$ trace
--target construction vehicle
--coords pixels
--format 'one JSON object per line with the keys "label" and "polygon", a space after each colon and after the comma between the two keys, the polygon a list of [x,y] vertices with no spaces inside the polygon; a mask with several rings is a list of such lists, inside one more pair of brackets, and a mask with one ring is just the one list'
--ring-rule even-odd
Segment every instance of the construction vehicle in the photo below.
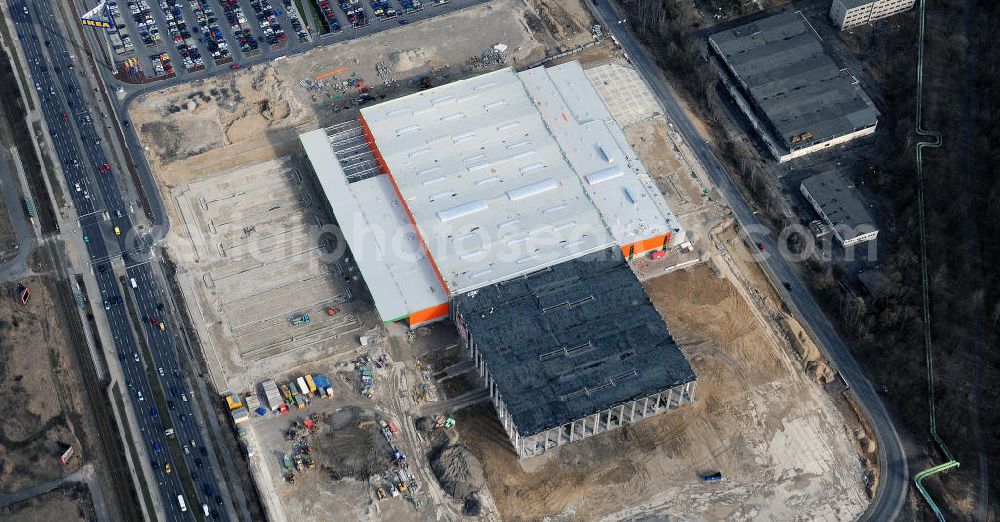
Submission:
{"label": "construction vehicle", "polygon": [[311,319],[308,314],[304,314],[291,318],[291,325],[301,325],[309,323]]}
{"label": "construction vehicle", "polygon": [[284,454],[286,455],[283,455],[283,465],[286,470],[290,470],[292,468],[294,464],[292,459],[288,454]]}
{"label": "construction vehicle", "polygon": [[371,386],[373,383],[371,370],[363,366],[359,371],[360,378],[362,385],[367,386]]}
{"label": "construction vehicle", "polygon": [[438,428],[445,428],[445,429],[453,427],[455,424],[455,420],[450,417],[445,417],[439,414],[435,419],[435,427]]}
{"label": "construction vehicle", "polygon": [[287,384],[281,384],[280,387],[280,391],[286,402],[287,403],[292,400],[292,395]]}
{"label": "construction vehicle", "polygon": [[382,500],[386,498],[386,493],[384,487],[380,486],[376,488],[376,495],[377,493],[378,500]]}
{"label": "construction vehicle", "polygon": [[405,495],[407,494],[409,490],[409,486],[404,482],[400,482],[398,486],[399,493]]}

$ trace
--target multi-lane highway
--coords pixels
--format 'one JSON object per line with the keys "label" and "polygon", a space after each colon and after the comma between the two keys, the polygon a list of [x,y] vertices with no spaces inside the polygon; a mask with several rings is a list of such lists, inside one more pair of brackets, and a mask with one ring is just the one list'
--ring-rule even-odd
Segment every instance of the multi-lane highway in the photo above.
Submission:
{"label": "multi-lane highway", "polygon": [[[125,378],[126,389],[135,411],[135,416],[162,501],[163,510],[169,520],[189,520],[200,514],[204,503],[218,519],[229,519],[212,461],[196,417],[189,388],[180,372],[180,365],[170,329],[170,318],[157,317],[163,297],[150,262],[149,242],[135,230],[96,128],[100,111],[92,111],[81,94],[76,68],[49,0],[31,0],[11,2],[10,13],[23,49],[58,160],[62,166],[69,195],[76,210],[82,235],[97,283]],[[178,464],[171,453],[171,448],[179,449],[194,484],[197,498],[186,498],[187,510],[182,512],[177,496],[184,495]],[[143,357],[132,331],[132,321],[147,339],[149,358]],[[154,385],[162,390],[171,406],[162,412],[154,403]],[[130,292],[141,317],[130,317],[121,292]],[[164,425],[168,418],[177,442],[168,441]]]}
{"label": "multi-lane highway", "polygon": [[874,521],[895,520],[902,508],[908,486],[908,466],[899,436],[885,407],[848,348],[788,259],[779,254],[784,251],[777,238],[759,220],[705,140],[696,129],[654,61],[624,24],[618,22],[624,18],[609,1],[594,1],[591,8],[601,23],[609,28],[636,68],[653,90],[667,114],[726,199],[753,244],[762,244],[762,265],[776,281],[784,283],[775,285],[787,303],[797,311],[828,359],[849,385],[851,394],[874,428],[879,446],[880,477],[875,497],[864,515],[865,519]]}

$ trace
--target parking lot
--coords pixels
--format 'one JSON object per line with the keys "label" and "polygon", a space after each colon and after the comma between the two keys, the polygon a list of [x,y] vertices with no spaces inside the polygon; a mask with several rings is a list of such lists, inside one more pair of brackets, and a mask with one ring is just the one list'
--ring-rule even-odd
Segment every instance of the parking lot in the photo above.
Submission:
{"label": "parking lot", "polygon": [[202,178],[174,191],[175,201],[182,221],[177,230],[187,236],[190,250],[175,250],[176,261],[187,269],[181,280],[195,304],[192,315],[197,327],[206,329],[210,347],[208,359],[219,389],[250,389],[255,375],[266,376],[320,357],[333,355],[357,347],[357,334],[372,310],[354,303],[353,291],[345,282],[352,270],[332,255],[333,237],[319,233],[329,218],[321,211],[309,180],[303,178],[284,158],[236,169]]}
{"label": "parking lot", "polygon": [[116,27],[108,36],[115,60],[123,64],[120,77],[135,83],[197,72],[206,68],[225,67],[244,57],[251,57],[272,49],[277,50],[308,42],[310,38],[292,0],[203,0],[115,0],[108,3],[108,13]]}

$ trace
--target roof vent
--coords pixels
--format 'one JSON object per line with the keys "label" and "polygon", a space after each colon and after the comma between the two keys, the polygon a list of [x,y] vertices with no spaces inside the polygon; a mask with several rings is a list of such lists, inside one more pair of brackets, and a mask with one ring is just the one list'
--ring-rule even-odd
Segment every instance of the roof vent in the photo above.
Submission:
{"label": "roof vent", "polygon": [[438,218],[441,222],[447,222],[462,218],[487,209],[490,207],[483,201],[477,200],[465,204],[439,211],[436,214]]}
{"label": "roof vent", "polygon": [[516,201],[541,194],[558,188],[558,183],[554,180],[550,178],[544,180],[515,189],[506,192],[508,198],[512,201]]}

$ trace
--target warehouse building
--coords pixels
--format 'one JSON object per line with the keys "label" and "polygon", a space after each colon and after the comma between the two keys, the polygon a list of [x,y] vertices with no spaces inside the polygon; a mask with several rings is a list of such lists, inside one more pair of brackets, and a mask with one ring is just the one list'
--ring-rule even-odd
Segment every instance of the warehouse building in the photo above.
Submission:
{"label": "warehouse building", "polygon": [[455,298],[451,315],[481,377],[486,381],[494,408],[519,457],[532,457],[557,446],[609,431],[694,401],[696,377],[619,250],[614,248],[583,256],[539,272],[498,283]]}
{"label": "warehouse building", "polygon": [[721,72],[723,83],[775,158],[782,162],[874,133],[877,125],[877,114],[870,100],[860,87],[857,80],[845,69],[840,69],[824,51],[820,38],[798,13],[787,11],[758,21],[712,35],[709,39],[711,48],[722,63]]}
{"label": "warehouse building", "polygon": [[692,402],[696,378],[626,261],[637,255],[685,242],[683,229],[578,62],[547,68],[498,70],[362,109],[359,120],[303,134],[300,139],[343,238],[384,322],[405,320],[412,327],[450,317],[459,328],[519,457],[525,457]]}
{"label": "warehouse building", "polygon": [[854,186],[834,170],[807,178],[800,185],[801,192],[832,231],[839,242],[846,247],[873,240],[877,237],[878,231],[864,204],[859,197]]}
{"label": "warehouse building", "polygon": [[519,73],[507,68],[362,109],[360,121],[304,134],[299,137],[383,321],[407,320],[413,326],[447,317],[447,302],[452,296],[535,271],[614,245],[628,258],[684,242],[684,230],[577,61],[546,69],[540,67]]}
{"label": "warehouse building", "polygon": [[844,30],[876,21],[911,9],[917,0],[831,0],[830,16],[833,22],[839,29]]}

